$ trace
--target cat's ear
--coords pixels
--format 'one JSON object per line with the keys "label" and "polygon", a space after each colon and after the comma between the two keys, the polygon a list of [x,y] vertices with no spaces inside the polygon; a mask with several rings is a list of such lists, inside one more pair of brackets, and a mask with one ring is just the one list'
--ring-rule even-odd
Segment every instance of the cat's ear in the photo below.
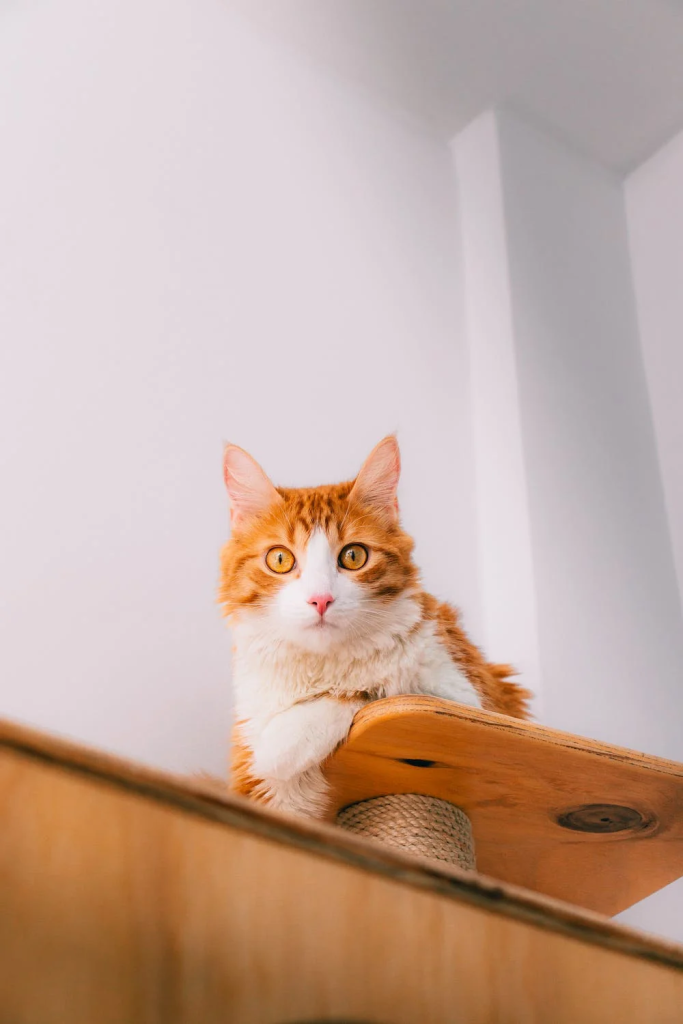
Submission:
{"label": "cat's ear", "polygon": [[382,440],[373,450],[365,461],[354,483],[349,499],[370,506],[387,515],[394,520],[398,519],[397,489],[400,475],[400,454],[396,436],[390,435]]}
{"label": "cat's ear", "polygon": [[244,450],[234,445],[230,444],[225,447],[223,464],[225,484],[229,494],[231,510],[231,522],[233,527],[241,526],[251,518],[264,512],[275,503],[281,502],[282,498],[257,462]]}

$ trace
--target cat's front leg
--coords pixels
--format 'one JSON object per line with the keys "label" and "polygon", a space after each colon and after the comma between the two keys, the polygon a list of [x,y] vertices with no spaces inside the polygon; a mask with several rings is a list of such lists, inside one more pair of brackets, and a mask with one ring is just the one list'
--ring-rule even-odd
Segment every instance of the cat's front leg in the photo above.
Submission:
{"label": "cat's front leg", "polygon": [[342,701],[329,697],[321,697],[291,706],[273,716],[253,743],[253,773],[257,778],[287,781],[322,763],[346,737],[355,714],[363,706],[361,701]]}

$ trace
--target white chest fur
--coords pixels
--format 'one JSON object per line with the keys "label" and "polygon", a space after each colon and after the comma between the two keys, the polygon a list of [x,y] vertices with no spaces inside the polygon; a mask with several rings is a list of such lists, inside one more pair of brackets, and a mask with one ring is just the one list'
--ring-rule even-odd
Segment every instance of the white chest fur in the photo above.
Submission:
{"label": "white chest fur", "polygon": [[479,698],[472,685],[438,639],[432,621],[419,622],[419,610],[413,601],[413,616],[404,615],[401,629],[363,643],[360,650],[334,649],[323,655],[282,644],[271,645],[260,631],[235,629],[236,646],[233,670],[236,712],[239,721],[251,723],[256,734],[276,715],[293,706],[326,695],[346,701],[357,698],[361,704],[369,699],[412,693],[432,694],[473,706],[480,706]]}

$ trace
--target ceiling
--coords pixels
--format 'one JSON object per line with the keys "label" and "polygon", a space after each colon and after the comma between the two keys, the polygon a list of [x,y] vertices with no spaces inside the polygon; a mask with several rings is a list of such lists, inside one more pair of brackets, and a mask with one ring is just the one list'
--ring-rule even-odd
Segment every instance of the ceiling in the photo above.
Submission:
{"label": "ceiling", "polygon": [[683,127],[683,0],[240,0],[236,1],[247,17],[335,72],[415,117],[445,137],[452,137],[481,111],[492,105],[511,107],[616,171],[626,172],[641,162]]}

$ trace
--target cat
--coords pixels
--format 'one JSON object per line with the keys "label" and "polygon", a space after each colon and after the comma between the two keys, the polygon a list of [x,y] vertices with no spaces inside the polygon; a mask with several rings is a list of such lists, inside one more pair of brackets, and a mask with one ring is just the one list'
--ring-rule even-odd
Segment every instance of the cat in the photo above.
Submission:
{"label": "cat", "polygon": [[328,790],[320,766],[348,734],[354,716],[368,701],[399,694],[429,694],[521,718],[527,717],[528,692],[509,680],[511,666],[490,664],[462,630],[456,609],[423,592],[412,556],[413,540],[400,527],[397,498],[401,456],[395,436],[388,436],[374,448],[353,482],[310,488],[276,488],[251,456],[235,445],[225,447],[224,475],[231,506],[231,538],[222,550],[219,600],[233,630],[233,681],[236,706],[230,788],[279,810],[311,817],[325,817]]}

